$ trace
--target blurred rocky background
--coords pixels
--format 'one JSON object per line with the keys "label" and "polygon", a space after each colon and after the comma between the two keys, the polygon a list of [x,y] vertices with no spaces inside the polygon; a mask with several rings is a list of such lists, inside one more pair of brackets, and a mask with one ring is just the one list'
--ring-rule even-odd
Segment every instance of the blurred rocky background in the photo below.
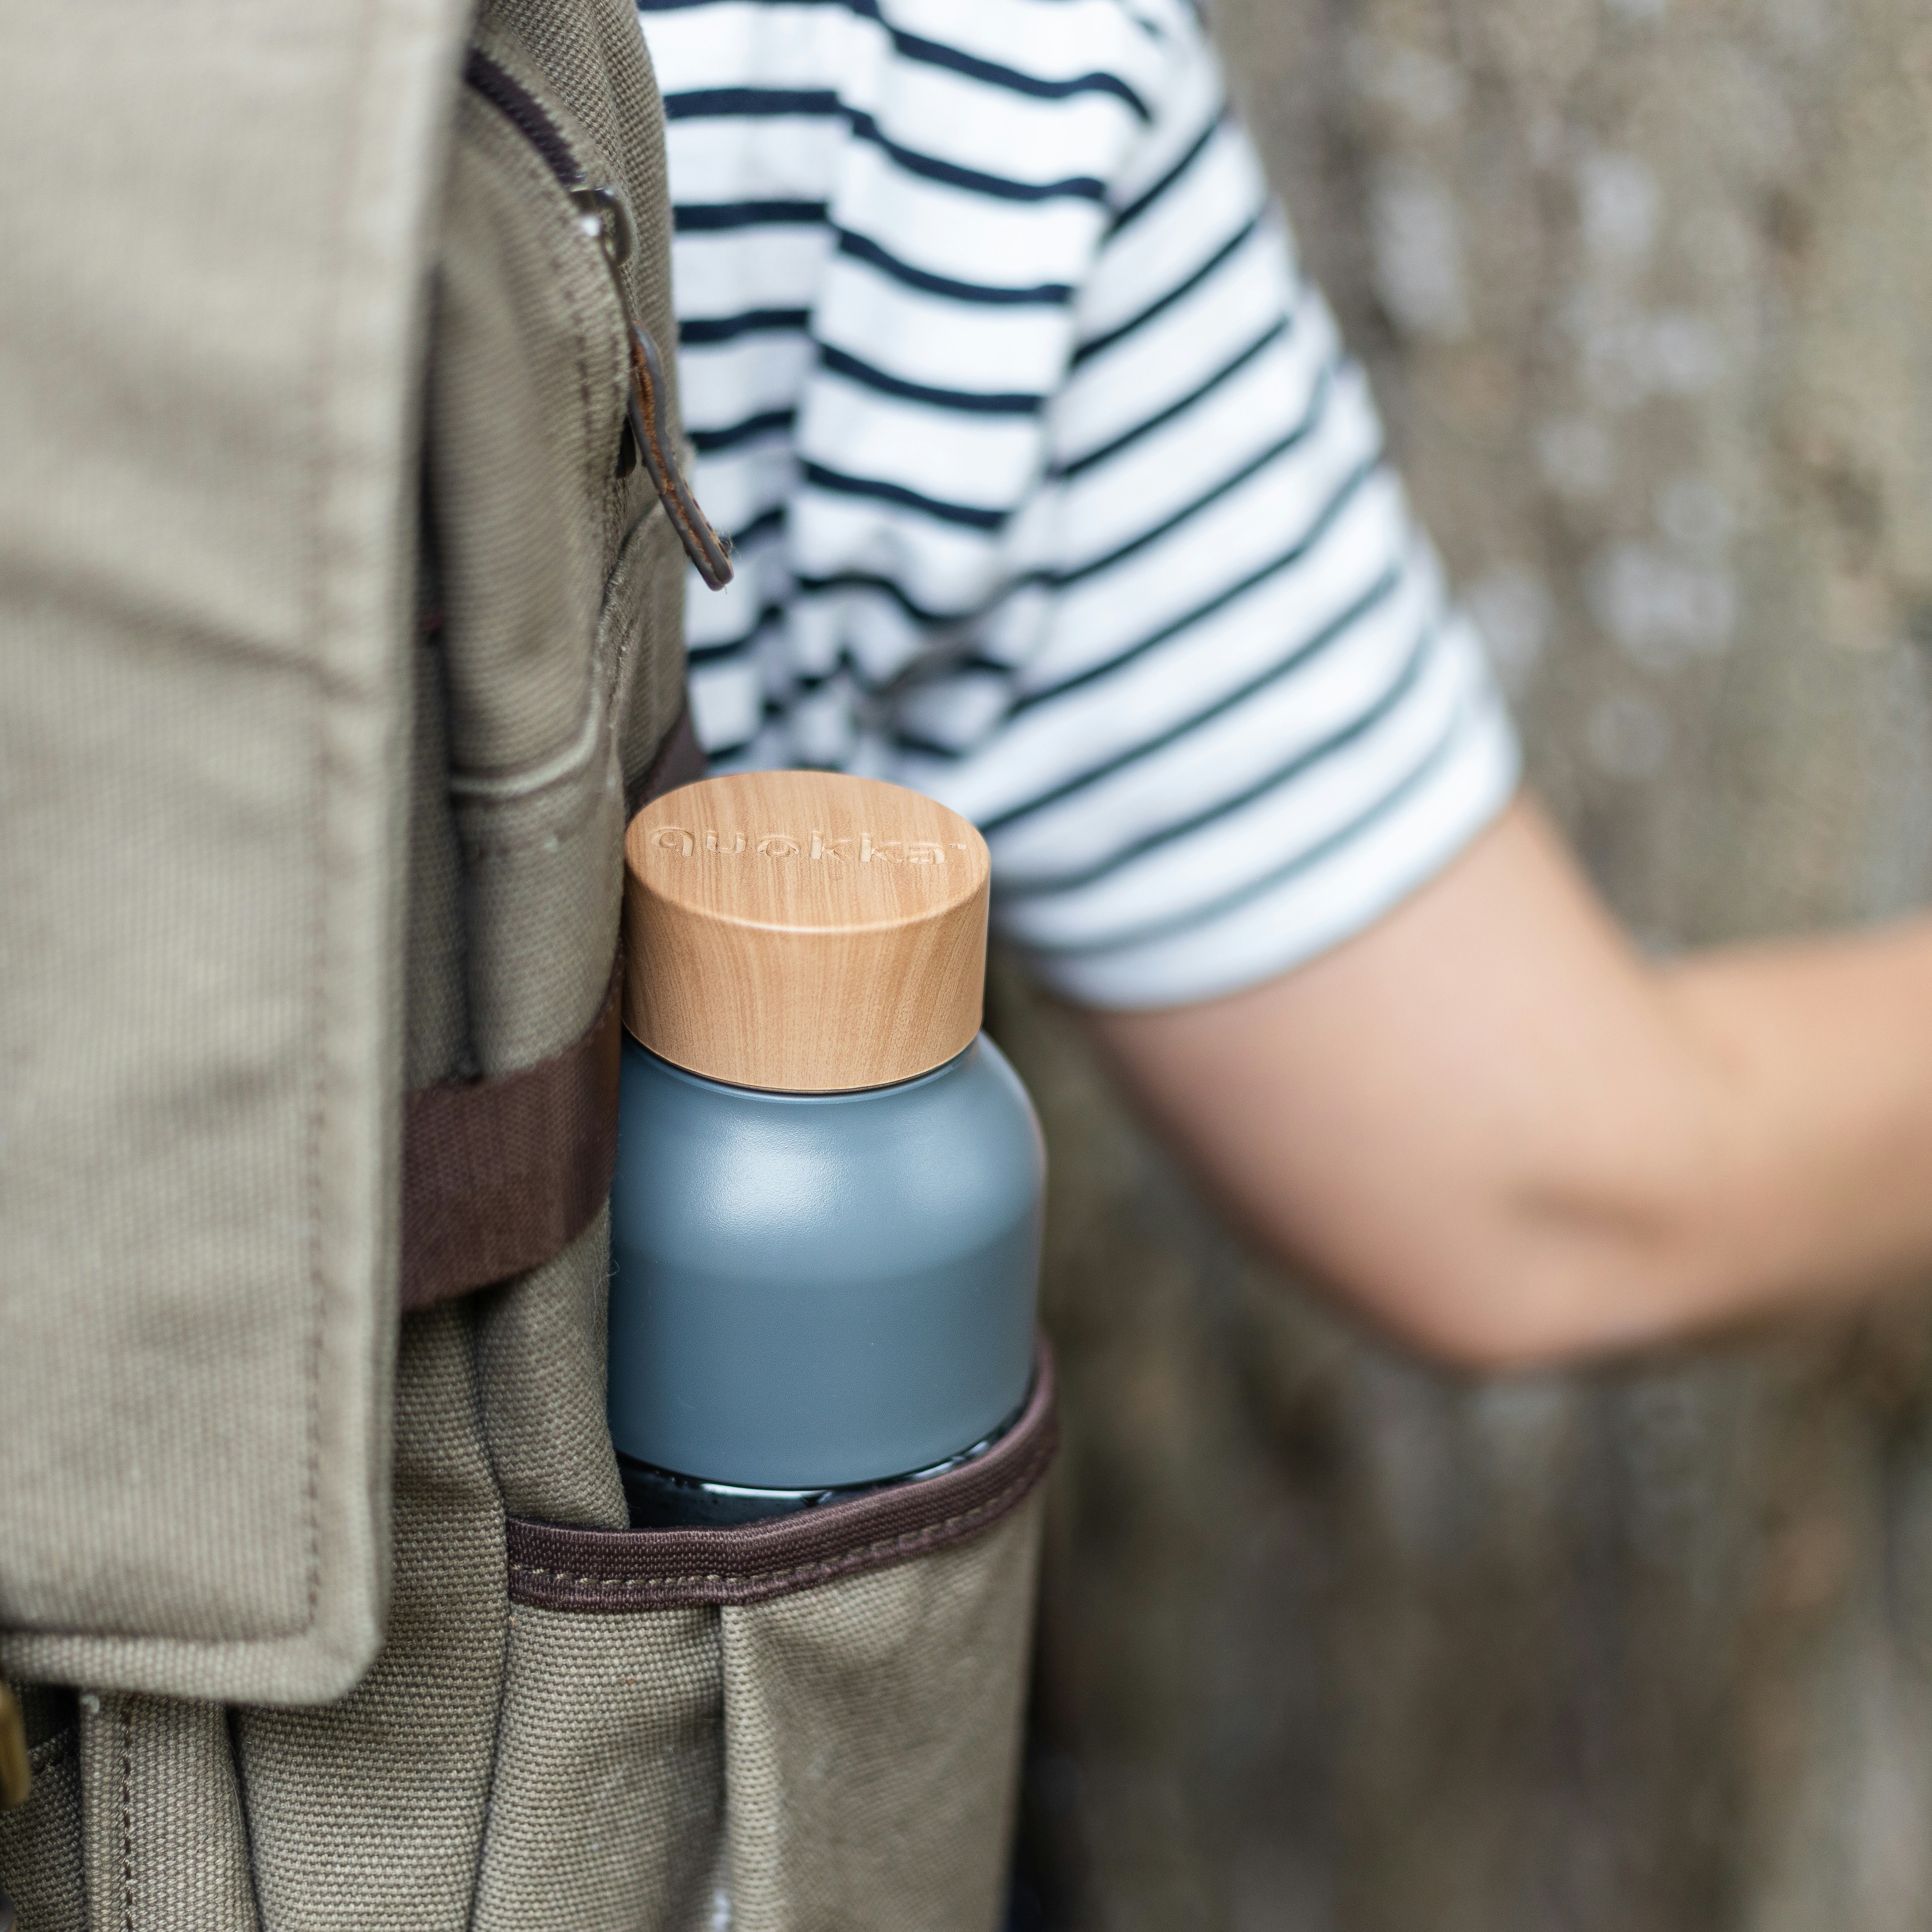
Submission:
{"label": "blurred rocky background", "polygon": [[[1048,1927],[1190,1932],[1886,1932],[1932,1924],[1932,1306],[1908,1298],[1863,1316],[1585,1375],[1483,1386],[1438,1377],[1368,1342],[1241,1253],[1126,1118],[1064,1018],[1008,978],[994,1017],[1042,1105],[1055,1165],[1048,1304],[1066,1388],[1024,1823],[1030,1916]],[[1486,631],[1526,730],[1534,777],[1623,916],[1656,949],[1879,916],[1932,898],[1932,19],[1924,0],[1222,0],[1215,20],[1235,85],[1316,275],[1372,375],[1417,501]]]}

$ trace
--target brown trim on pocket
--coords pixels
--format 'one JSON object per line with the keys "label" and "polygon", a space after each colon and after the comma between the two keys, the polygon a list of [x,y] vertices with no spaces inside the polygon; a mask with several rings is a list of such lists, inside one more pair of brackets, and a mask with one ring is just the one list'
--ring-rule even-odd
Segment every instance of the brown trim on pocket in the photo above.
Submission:
{"label": "brown trim on pocket", "polygon": [[1042,1342],[1033,1393],[1013,1429],[983,1456],[947,1474],[772,1520],[732,1528],[610,1532],[571,1528],[513,1519],[508,1526],[511,1598],[518,1604],[545,1609],[595,1612],[758,1602],[910,1560],[971,1538],[1009,1515],[1033,1490],[1048,1466],[1056,1445],[1053,1370],[1050,1352]]}

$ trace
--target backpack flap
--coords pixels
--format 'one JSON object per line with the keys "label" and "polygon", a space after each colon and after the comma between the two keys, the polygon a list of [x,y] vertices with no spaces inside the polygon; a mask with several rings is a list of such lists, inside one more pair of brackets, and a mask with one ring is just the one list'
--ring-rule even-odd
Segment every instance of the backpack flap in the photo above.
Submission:
{"label": "backpack flap", "polygon": [[0,1672],[202,1698],[304,1702],[339,1694],[366,1668],[382,1634],[396,1268],[410,658],[424,270],[468,10],[454,0],[394,0],[373,9],[186,0],[161,10],[116,0],[91,8],[26,9],[9,23],[9,112],[0,119]]}

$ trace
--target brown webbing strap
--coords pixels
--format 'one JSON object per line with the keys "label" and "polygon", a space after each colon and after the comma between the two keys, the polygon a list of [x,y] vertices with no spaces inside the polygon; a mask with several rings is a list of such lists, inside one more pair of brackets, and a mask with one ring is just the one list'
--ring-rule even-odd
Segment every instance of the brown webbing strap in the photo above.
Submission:
{"label": "brown webbing strap", "polygon": [[[400,1300],[406,1311],[431,1306],[538,1266],[562,1250],[590,1222],[606,1198],[614,1169],[621,1047],[621,973],[614,964],[604,1001],[590,1028],[566,1048],[534,1066],[492,1078],[440,1083],[404,1096]],[[639,803],[704,776],[704,760],[686,711],[638,788]]]}
{"label": "brown webbing strap", "polygon": [[406,1096],[404,1134],[401,1294],[404,1309],[422,1308],[530,1269],[558,1253],[592,1218],[608,1190],[614,1166],[621,1026],[620,976],[614,973],[597,1019],[571,1046],[532,1066],[490,1079],[438,1084]]}

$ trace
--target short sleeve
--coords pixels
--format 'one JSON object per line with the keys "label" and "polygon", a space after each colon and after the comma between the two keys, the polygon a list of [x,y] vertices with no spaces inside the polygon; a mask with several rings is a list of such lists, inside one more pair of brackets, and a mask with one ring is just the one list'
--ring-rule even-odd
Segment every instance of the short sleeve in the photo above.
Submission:
{"label": "short sleeve", "polygon": [[805,310],[807,346],[770,557],[742,604],[760,627],[757,648],[731,657],[700,629],[698,673],[728,660],[739,680],[733,761],[827,763],[898,780],[944,800],[981,826],[993,854],[995,927],[1048,986],[1081,1004],[1130,1009],[1194,1002],[1274,976],[1358,932],[1452,862],[1508,802],[1519,780],[1518,746],[1484,655],[1390,466],[1367,385],[1300,265],[1196,16],[1183,7],[989,0],[966,47],[936,38],[949,9],[885,5],[844,136],[854,157],[824,175],[831,249]]}

